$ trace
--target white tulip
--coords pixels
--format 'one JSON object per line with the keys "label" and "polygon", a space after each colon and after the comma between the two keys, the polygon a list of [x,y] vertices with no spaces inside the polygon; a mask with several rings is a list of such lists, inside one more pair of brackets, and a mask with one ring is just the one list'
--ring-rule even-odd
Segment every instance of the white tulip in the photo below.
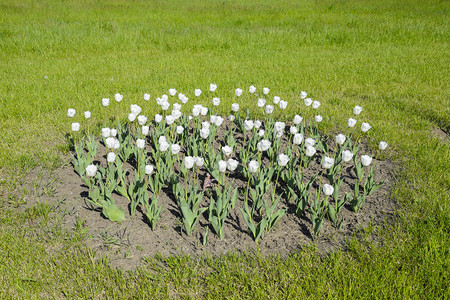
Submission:
{"label": "white tulip", "polygon": [[301,123],[303,119],[301,116],[297,115],[296,115],[293,120],[293,124],[297,125]]}
{"label": "white tulip", "polygon": [[239,163],[237,162],[239,161],[230,158],[230,159],[227,160],[227,169],[230,171],[234,171],[237,167]]}
{"label": "white tulip", "polygon": [[161,106],[164,101],[164,100],[158,97],[159,98],[156,98],[157,105]]}
{"label": "white tulip", "polygon": [[267,151],[270,147],[271,146],[271,142],[268,140],[263,139],[262,141],[261,139],[261,141],[257,143],[257,148],[259,152]]}
{"label": "white tulip", "polygon": [[142,110],[142,108],[137,105],[134,104],[130,106],[131,112],[133,114],[136,116],[138,116]]}
{"label": "white tulip", "polygon": [[387,148],[388,144],[386,142],[382,141],[381,141],[379,145],[379,149],[381,150],[385,150]]}
{"label": "white tulip", "polygon": [[207,107],[203,107],[203,105],[200,112],[202,116],[206,116],[208,111],[208,108]]}
{"label": "white tulip", "polygon": [[108,98],[102,98],[102,104],[105,108],[106,107],[110,104],[110,99]]}
{"label": "white tulip", "polygon": [[144,126],[147,121],[147,117],[143,115],[139,115],[137,119],[138,119],[138,121],[139,125]]}
{"label": "white tulip", "polygon": [[197,98],[198,97],[201,95],[202,91],[199,89],[195,89],[194,94]]}
{"label": "white tulip", "polygon": [[67,116],[71,118],[72,118],[74,117],[76,113],[75,109],[69,108],[67,112]]}
{"label": "white tulip", "polygon": [[224,146],[221,148],[224,155],[226,156],[230,156],[233,150],[233,147],[228,146],[227,144],[226,146]]}
{"label": "white tulip", "polygon": [[290,133],[293,135],[297,134],[298,130],[296,126],[290,126]]}
{"label": "white tulip", "polygon": [[123,98],[123,95],[119,94],[121,93],[117,93],[114,95],[116,102],[121,102]]}
{"label": "white tulip", "polygon": [[146,93],[144,95],[144,99],[145,101],[149,101],[150,99],[150,94]]}
{"label": "white tulip", "polygon": [[300,145],[301,144],[303,139],[303,135],[300,133],[296,133],[293,138],[293,143],[297,145]]}
{"label": "white tulip", "polygon": [[161,144],[162,143],[167,142],[167,141],[166,137],[162,135],[162,137],[161,135],[158,139],[158,143]]}
{"label": "white tulip", "polygon": [[89,111],[85,111],[84,114],[85,118],[87,119],[91,118],[91,112]]}
{"label": "white tulip", "polygon": [[173,110],[172,112],[172,116],[173,116],[175,120],[180,118],[182,115],[181,111],[177,110]]}
{"label": "white tulip", "polygon": [[278,105],[281,99],[279,96],[274,96],[273,101],[274,104],[277,105]]}
{"label": "white tulip", "polygon": [[184,161],[184,165],[186,169],[190,169],[194,166],[195,160],[195,158],[191,156],[185,156]]}
{"label": "white tulip", "polygon": [[217,85],[212,83],[210,85],[209,91],[210,89],[210,92],[215,92],[217,88]]}
{"label": "white tulip", "polygon": [[72,123],[71,126],[72,131],[76,132],[79,131],[80,127],[80,123],[74,122],[76,123]]}
{"label": "white tulip", "polygon": [[264,87],[263,90],[263,94],[266,95],[269,93],[270,89],[266,87]]}
{"label": "white tulip", "polygon": [[323,120],[323,117],[320,115],[316,115],[315,117],[315,121],[319,123]]}
{"label": "white tulip", "polygon": [[86,175],[90,177],[94,177],[96,175],[97,171],[97,167],[94,165],[88,165],[86,168]]}
{"label": "white tulip", "polygon": [[343,145],[346,140],[346,136],[342,134],[338,134],[335,138],[337,144],[342,145]]}
{"label": "white tulip", "polygon": [[254,92],[255,94],[256,88],[256,87],[252,85],[249,87],[249,92],[253,94]]}
{"label": "white tulip", "polygon": [[178,134],[182,134],[184,130],[184,127],[180,125],[179,124],[176,128],[176,133]]}
{"label": "white tulip", "polygon": [[262,98],[260,98],[259,100],[258,98],[257,106],[261,108],[265,106],[266,102],[266,100]]}
{"label": "white tulip", "polygon": [[219,172],[223,172],[222,173],[226,171],[227,167],[227,162],[223,160],[220,160],[218,164],[218,166]]}
{"label": "white tulip", "polygon": [[311,145],[311,147],[315,145],[316,141],[312,138],[307,138],[305,141],[305,147],[310,147]]}
{"label": "white tulip", "polygon": [[107,161],[108,163],[112,163],[114,162],[116,158],[116,154],[113,152],[109,152],[107,155]]}
{"label": "white tulip", "polygon": [[210,123],[206,121],[204,121],[201,123],[202,127],[202,128],[206,128],[209,129],[210,127]]}
{"label": "white tulip", "polygon": [[307,98],[303,100],[305,101],[304,102],[305,106],[310,106],[313,102],[311,98]]}
{"label": "white tulip", "polygon": [[168,99],[168,95],[165,94],[160,97],[165,101],[169,100]]}
{"label": "white tulip", "polygon": [[114,148],[116,150],[120,148],[120,141],[117,139],[115,139]]}
{"label": "white tulip", "polygon": [[210,132],[209,128],[202,128],[200,131],[200,135],[203,139],[207,139],[210,133]]}
{"label": "white tulip", "polygon": [[368,124],[370,123],[362,123],[362,124],[361,128],[362,132],[366,132],[372,127]]}
{"label": "white tulip", "polygon": [[328,184],[324,184],[323,189],[323,191],[325,195],[329,196],[333,194],[334,190],[333,186],[332,186]]}
{"label": "white tulip", "polygon": [[372,157],[371,157],[367,155],[362,155],[361,158],[361,162],[363,166],[368,166],[370,165],[372,161]]}
{"label": "white tulip", "polygon": [[348,127],[354,127],[357,122],[358,121],[352,118],[349,118],[348,121]]}
{"label": "white tulip", "polygon": [[115,141],[116,139],[112,137],[109,137],[105,139],[105,146],[110,149],[114,148],[115,144]]}
{"label": "white tulip", "polygon": [[281,138],[283,136],[284,132],[285,131],[282,131],[278,132],[274,131],[274,136],[276,136],[276,138]]}
{"label": "white tulip", "polygon": [[136,147],[139,149],[143,149],[145,146],[145,140],[143,139],[137,139],[136,142]]}
{"label": "white tulip", "polygon": [[195,106],[194,104],[192,111],[192,115],[196,117],[200,114],[202,107],[201,105],[196,104]]}
{"label": "white tulip", "polygon": [[170,125],[174,123],[175,119],[175,117],[171,115],[167,115],[165,118],[167,124]]}
{"label": "white tulip", "polygon": [[290,158],[286,155],[282,153],[283,154],[279,154],[278,159],[278,165],[282,167],[286,166],[287,162],[288,164],[289,159]]}
{"label": "white tulip", "polygon": [[149,126],[142,126],[142,127],[141,131],[143,135],[148,135],[149,131]]}
{"label": "white tulip", "polygon": [[174,103],[173,106],[173,111],[180,111],[182,106],[180,106],[182,105],[178,103]]}
{"label": "white tulip", "polygon": [[279,105],[280,109],[285,110],[288,104],[288,103],[287,101],[281,100],[279,103]]}
{"label": "white tulip", "polygon": [[170,146],[170,144],[168,142],[164,141],[162,141],[159,145],[159,147],[160,151],[165,152]]}
{"label": "white tulip", "polygon": [[265,130],[261,129],[258,131],[258,135],[261,137],[263,137],[265,134]]}
{"label": "white tulip", "polygon": [[358,106],[355,106],[353,110],[353,112],[355,115],[359,115],[362,111],[362,107]]}
{"label": "white tulip", "polygon": [[231,107],[231,110],[235,112],[238,112],[239,110],[239,104],[237,103],[233,103]]}
{"label": "white tulip", "polygon": [[116,137],[117,135],[117,129],[112,129],[110,130],[110,134],[112,137]]}
{"label": "white tulip", "polygon": [[136,115],[135,115],[132,113],[131,112],[128,116],[128,120],[131,122],[132,122],[136,119]]}
{"label": "white tulip", "polygon": [[166,100],[162,102],[161,105],[161,109],[165,111],[169,109],[170,105],[170,103]]}
{"label": "white tulip", "polygon": [[266,113],[268,114],[272,114],[274,109],[275,108],[271,105],[266,105]]}
{"label": "white tulip", "polygon": [[255,160],[252,160],[249,162],[248,169],[250,173],[255,173],[257,172],[259,167],[259,163]]}
{"label": "white tulip", "polygon": [[220,105],[220,98],[216,97],[212,99],[213,105],[216,106]]}
{"label": "white tulip", "polygon": [[156,113],[154,120],[156,121],[154,122],[160,123],[161,122],[163,117],[161,116],[163,115],[157,114]]}
{"label": "white tulip", "polygon": [[344,150],[341,155],[342,156],[342,160],[345,162],[349,162],[353,157],[353,153],[352,152],[348,150]]}
{"label": "white tulip", "polygon": [[224,120],[221,116],[217,116],[215,119],[215,120],[214,124],[218,127],[221,126]]}
{"label": "white tulip", "polygon": [[180,145],[178,144],[172,144],[171,147],[171,151],[173,155],[175,155],[179,153],[181,149]]}
{"label": "white tulip", "polygon": [[229,115],[228,118],[228,120],[232,122],[233,121],[235,120],[235,116],[233,115]]}
{"label": "white tulip", "polygon": [[305,91],[301,91],[300,95],[301,99],[305,99],[307,97],[307,93]]}
{"label": "white tulip", "polygon": [[237,97],[241,96],[243,91],[241,90],[243,89],[238,88],[235,90],[235,94]]}
{"label": "white tulip", "polygon": [[274,127],[274,131],[278,133],[279,132],[284,132],[285,126],[285,122],[275,122]]}
{"label": "white tulip", "polygon": [[315,147],[312,146],[308,146],[305,151],[305,155],[309,157],[312,157],[316,152],[316,151]]}
{"label": "white tulip", "polygon": [[312,108],[314,109],[318,109],[320,106],[320,102],[318,101],[314,101],[312,104]]}
{"label": "white tulip", "polygon": [[244,126],[245,130],[249,131],[253,129],[254,124],[252,120],[245,120],[244,122]]}
{"label": "white tulip", "polygon": [[109,128],[102,128],[102,137],[106,138],[110,136],[111,134],[111,129]]}
{"label": "white tulip", "polygon": [[170,96],[175,96],[177,92],[177,90],[173,88],[169,89],[169,92]]}
{"label": "white tulip", "polygon": [[201,157],[197,157],[199,156],[195,157],[195,165],[198,167],[202,167],[204,164],[204,159]]}
{"label": "white tulip", "polygon": [[262,123],[260,120],[256,120],[255,122],[254,120],[254,126],[257,130],[258,129],[261,127]]}
{"label": "white tulip", "polygon": [[334,158],[333,158],[326,156],[325,156],[322,162],[322,167],[326,169],[330,169],[334,164]]}
{"label": "white tulip", "polygon": [[155,168],[151,165],[146,165],[145,168],[145,174],[147,175],[151,175],[153,173],[154,169]]}

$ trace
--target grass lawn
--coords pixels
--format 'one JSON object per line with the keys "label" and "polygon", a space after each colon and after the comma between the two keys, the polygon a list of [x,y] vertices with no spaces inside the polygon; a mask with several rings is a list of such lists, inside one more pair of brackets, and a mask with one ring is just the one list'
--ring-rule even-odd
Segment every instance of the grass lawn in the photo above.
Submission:
{"label": "grass lawn", "polygon": [[[179,296],[183,298],[299,298],[305,296],[313,298],[447,298],[449,288],[449,244],[450,132],[448,17],[450,6],[447,1],[367,1],[363,0],[345,1],[219,1],[207,0],[190,3],[183,1],[64,1],[0,0],[0,283],[0,298],[167,298]],[[368,144],[375,148],[381,139],[390,143],[386,157],[400,164],[401,168],[392,196],[398,204],[396,222],[387,225],[374,240],[369,226],[362,237],[349,241],[345,249],[325,257],[319,256],[312,247],[286,258],[233,255],[199,261],[184,257],[149,259],[137,271],[125,272],[110,267],[107,259],[94,259],[94,253],[84,245],[85,237],[81,229],[69,232],[62,230],[59,216],[45,203],[26,203],[14,190],[23,183],[23,176],[35,167],[54,168],[61,166],[68,148],[65,136],[70,130],[71,121],[65,116],[69,106],[76,109],[79,117],[84,110],[90,110],[97,120],[116,116],[125,117],[130,104],[137,103],[151,116],[157,112],[156,107],[143,101],[143,93],[150,93],[153,100],[172,87],[187,94],[193,106],[194,88],[206,91],[212,82],[218,83],[217,93],[227,109],[234,100],[231,96],[235,88],[268,87],[291,104],[286,119],[302,111],[303,103],[291,101],[303,89],[322,104],[323,126],[325,131],[343,130],[354,106],[362,105],[364,117],[373,127],[368,133]],[[125,95],[122,104],[106,109],[101,106],[101,98],[111,98],[118,92]],[[241,106],[251,108],[252,104],[241,101]]]}

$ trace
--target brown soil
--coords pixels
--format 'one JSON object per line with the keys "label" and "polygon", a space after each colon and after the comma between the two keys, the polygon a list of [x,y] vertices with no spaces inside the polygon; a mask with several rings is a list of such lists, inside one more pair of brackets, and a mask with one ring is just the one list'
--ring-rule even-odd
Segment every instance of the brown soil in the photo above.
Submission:
{"label": "brown soil", "polygon": [[[133,219],[129,215],[128,199],[115,195],[116,204],[126,211],[126,220],[121,223],[114,223],[103,217],[100,211],[91,209],[86,200],[88,190],[70,164],[51,173],[47,171],[37,170],[30,173],[22,188],[35,191],[27,195],[25,199],[30,205],[39,201],[45,201],[53,205],[57,202],[60,212],[65,211],[63,226],[70,230],[74,229],[77,222],[87,229],[89,247],[96,250],[99,257],[107,254],[112,265],[127,269],[132,269],[140,265],[144,257],[178,255],[201,256],[205,254],[216,256],[227,253],[247,251],[260,251],[262,255],[287,255],[310,243],[316,244],[319,252],[326,253],[343,246],[346,240],[356,234],[359,230],[368,226],[382,225],[386,219],[392,218],[394,214],[394,202],[390,194],[394,181],[395,165],[389,161],[375,161],[375,181],[385,180],[384,184],[372,195],[367,197],[366,202],[358,213],[353,212],[347,205],[341,212],[344,219],[343,229],[339,230],[333,227],[329,220],[325,221],[319,237],[314,240],[312,236],[312,227],[308,211],[300,218],[294,214],[294,203],[288,203],[283,197],[277,207],[287,209],[287,213],[263,240],[257,245],[247,231],[247,226],[241,214],[244,196],[240,195],[234,211],[230,213],[224,228],[225,237],[222,241],[216,236],[210,226],[207,244],[203,245],[203,239],[208,223],[206,213],[201,218],[192,236],[187,236],[184,232],[180,213],[175,200],[168,190],[163,190],[158,203],[163,206],[161,218],[157,225],[156,230],[152,231],[139,210]],[[356,176],[349,165],[344,172],[344,181],[339,192],[341,196],[352,191]],[[310,178],[314,172],[320,168],[318,158],[305,174],[306,179]],[[236,178],[236,184],[243,189],[247,183]],[[360,154],[370,153],[366,146],[362,144]],[[203,206],[207,206],[209,202],[205,196]],[[315,185],[312,189],[313,193],[319,186]],[[204,179],[204,173],[199,177]]]}

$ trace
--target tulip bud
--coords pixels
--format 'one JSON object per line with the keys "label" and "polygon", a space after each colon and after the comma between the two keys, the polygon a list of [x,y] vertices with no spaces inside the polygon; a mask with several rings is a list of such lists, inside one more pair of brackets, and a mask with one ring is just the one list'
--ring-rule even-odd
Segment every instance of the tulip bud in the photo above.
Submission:
{"label": "tulip bud", "polygon": [[145,174],[147,175],[151,175],[153,173],[154,169],[155,168],[151,165],[146,165],[145,168]]}
{"label": "tulip bud", "polygon": [[323,189],[323,191],[325,195],[329,196],[333,194],[334,190],[333,186],[332,186],[328,184],[324,184]]}
{"label": "tulip bud", "polygon": [[257,161],[253,160],[251,160],[248,166],[248,169],[250,173],[256,173],[259,167],[259,163]]}
{"label": "tulip bud", "polygon": [[223,172],[222,173],[226,171],[227,167],[227,162],[223,160],[220,160],[218,164],[219,172]]}
{"label": "tulip bud", "polygon": [[90,177],[94,177],[96,175],[97,171],[97,167],[94,165],[88,165],[86,168],[86,175]]}
{"label": "tulip bud", "polygon": [[107,161],[108,163],[112,163],[114,162],[116,158],[116,154],[113,152],[109,152],[107,155]]}
{"label": "tulip bud", "polygon": [[136,147],[139,149],[143,149],[145,146],[145,140],[143,139],[137,139],[136,142]]}

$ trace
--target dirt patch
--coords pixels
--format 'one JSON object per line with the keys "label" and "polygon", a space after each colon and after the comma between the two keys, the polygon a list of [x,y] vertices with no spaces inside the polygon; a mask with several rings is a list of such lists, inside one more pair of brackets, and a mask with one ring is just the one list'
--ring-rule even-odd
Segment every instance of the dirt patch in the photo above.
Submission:
{"label": "dirt patch", "polygon": [[[45,201],[53,205],[57,204],[60,211],[65,213],[62,226],[70,230],[81,226],[87,230],[89,247],[97,250],[98,257],[107,254],[112,265],[131,270],[140,264],[145,257],[179,255],[203,256],[205,254],[216,256],[233,252],[260,251],[262,255],[287,255],[310,243],[316,243],[318,250],[323,253],[343,246],[346,239],[356,234],[362,228],[372,225],[382,225],[385,219],[393,216],[395,204],[390,194],[394,182],[395,166],[391,161],[375,161],[375,181],[385,180],[383,186],[372,195],[367,197],[362,209],[356,213],[350,210],[350,206],[345,206],[341,213],[344,218],[342,230],[335,229],[328,220],[325,221],[319,237],[314,240],[312,236],[313,229],[308,211],[300,218],[295,213],[294,204],[283,198],[277,207],[286,209],[287,213],[259,244],[255,243],[247,230],[247,226],[240,211],[243,206],[244,195],[240,194],[235,208],[230,214],[224,226],[224,239],[220,240],[214,233],[208,222],[206,212],[200,219],[191,237],[184,232],[179,208],[169,189],[163,190],[158,202],[162,207],[161,219],[153,232],[139,209],[134,218],[129,216],[129,201],[125,198],[115,194],[116,204],[126,212],[126,220],[121,223],[114,223],[103,217],[100,210],[92,210],[85,199],[88,195],[88,189],[69,164],[50,173],[44,170],[36,170],[30,173],[22,188],[27,192],[23,194],[29,205],[39,201]],[[340,197],[353,190],[355,176],[351,165],[343,171],[344,179],[339,192]],[[320,168],[320,157],[316,158],[304,174],[304,180],[309,180]],[[246,181],[237,177],[234,182],[241,190],[245,190]],[[371,151],[362,143],[360,153],[365,154]],[[207,244],[203,245],[205,230],[209,226]],[[205,196],[203,206],[207,206],[210,198]],[[312,186],[312,195],[318,187],[318,183]],[[204,178],[207,174],[201,173],[200,178]],[[102,148],[99,153],[105,153]],[[325,178],[321,182],[327,182]]]}
{"label": "dirt patch", "polygon": [[431,131],[432,135],[438,139],[444,142],[448,142],[449,140],[449,134],[440,128],[436,127],[435,127],[431,129]]}

